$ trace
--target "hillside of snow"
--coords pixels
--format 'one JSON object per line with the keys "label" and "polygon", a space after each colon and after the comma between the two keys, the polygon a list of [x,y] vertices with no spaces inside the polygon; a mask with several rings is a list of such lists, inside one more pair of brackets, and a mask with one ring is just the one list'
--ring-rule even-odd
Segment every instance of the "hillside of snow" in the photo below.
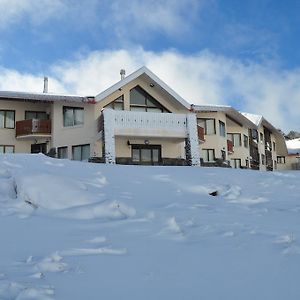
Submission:
{"label": "hillside of snow", "polygon": [[[134,300],[173,299],[252,299],[300,299],[300,195],[300,172],[264,172],[215,168],[181,167],[150,167],[95,164],[54,159],[40,155],[0,155],[0,299],[62,299],[90,299],[129,299]],[[210,196],[213,191],[217,196]]]}
{"label": "hillside of snow", "polygon": [[295,154],[300,153],[300,138],[295,138],[297,139],[287,140],[286,143],[289,155],[290,154]]}

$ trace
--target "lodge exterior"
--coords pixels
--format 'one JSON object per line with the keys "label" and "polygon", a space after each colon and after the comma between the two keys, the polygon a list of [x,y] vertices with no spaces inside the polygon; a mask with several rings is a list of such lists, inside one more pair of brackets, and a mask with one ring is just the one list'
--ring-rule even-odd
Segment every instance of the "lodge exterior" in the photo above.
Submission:
{"label": "lodge exterior", "polygon": [[287,151],[284,138],[278,130],[261,116],[257,116],[241,113],[229,106],[203,105],[190,105],[146,67],[142,67],[106,90],[93,97],[65,95],[57,95],[46,93],[0,92],[0,153],[47,153],[58,158],[65,158],[98,162],[128,164],[163,165],[220,166],[238,168],[249,168],[261,170],[277,170],[277,157],[287,157]]}

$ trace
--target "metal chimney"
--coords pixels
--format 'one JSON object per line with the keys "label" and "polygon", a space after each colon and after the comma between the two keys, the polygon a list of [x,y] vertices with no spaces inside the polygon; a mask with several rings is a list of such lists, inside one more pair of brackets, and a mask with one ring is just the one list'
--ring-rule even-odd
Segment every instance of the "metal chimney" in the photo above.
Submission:
{"label": "metal chimney", "polygon": [[121,69],[120,71],[121,79],[122,81],[125,77],[125,73],[126,75],[125,69]]}
{"label": "metal chimney", "polygon": [[44,86],[43,93],[48,93],[48,77],[44,77]]}

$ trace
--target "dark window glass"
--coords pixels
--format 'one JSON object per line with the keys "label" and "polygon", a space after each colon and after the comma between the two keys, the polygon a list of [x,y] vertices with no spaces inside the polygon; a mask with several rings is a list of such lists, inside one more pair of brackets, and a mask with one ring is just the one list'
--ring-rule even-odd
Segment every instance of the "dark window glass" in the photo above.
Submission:
{"label": "dark window glass", "polygon": [[46,112],[30,111],[25,111],[25,118],[26,120],[35,119],[44,120],[48,119],[47,114]]}

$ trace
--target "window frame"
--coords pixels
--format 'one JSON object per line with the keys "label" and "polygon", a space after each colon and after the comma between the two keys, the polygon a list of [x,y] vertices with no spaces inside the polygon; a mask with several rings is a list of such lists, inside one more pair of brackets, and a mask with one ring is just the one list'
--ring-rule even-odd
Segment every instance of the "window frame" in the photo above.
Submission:
{"label": "window frame", "polygon": [[[83,159],[82,154],[83,153],[82,148],[86,146],[89,146],[89,150],[91,150],[91,148],[90,144],[81,144],[79,145],[73,145],[72,148],[72,160],[75,160],[74,157],[74,148],[80,147],[81,151],[80,156],[80,160],[76,160],[77,161],[83,161],[86,159]],[[91,153],[90,153],[88,158],[87,159],[87,160],[91,157]]]}
{"label": "window frame", "polygon": [[286,162],[286,157],[284,156],[277,156],[277,164],[285,164]]}
{"label": "window frame", "polygon": [[[233,165],[234,167],[232,168],[239,169],[242,167],[242,163],[241,159],[237,158],[231,159],[232,163],[233,161]],[[238,165],[237,167],[237,162],[239,162]]]}
{"label": "window frame", "polygon": [[[25,120],[29,120],[31,119],[27,118],[27,114],[29,113],[36,114],[36,117],[34,118],[30,118],[33,119],[43,120],[47,120],[49,119],[48,115],[46,111],[34,111],[26,110],[25,113]],[[45,114],[46,118],[47,119],[39,119],[37,116],[38,113],[42,113]]]}
{"label": "window frame", "polygon": [[[216,133],[216,122],[215,118],[197,118],[197,125],[198,125],[204,129],[204,135],[215,135]],[[214,128],[213,133],[207,133],[207,127],[208,129],[207,122],[208,121],[213,121],[213,124]],[[200,122],[202,121],[204,122],[204,126],[203,128],[202,124],[199,124],[199,120]]]}
{"label": "window frame", "polygon": [[243,134],[243,145],[245,148],[249,148],[249,137],[247,135]]}
{"label": "window frame", "polygon": [[[103,107],[106,108],[110,108],[114,110],[116,110],[115,108],[115,104],[118,103],[118,104],[122,103],[122,109],[120,110],[124,110],[124,94],[122,94],[122,95],[116,98],[116,99],[109,103],[105,106]],[[119,110],[118,108],[117,110]]]}
{"label": "window frame", "polygon": [[[160,110],[160,113],[170,113],[170,111],[166,108],[157,100],[151,95],[141,87],[138,85],[129,90],[129,101],[130,111],[135,111],[148,112],[152,112],[149,110],[154,109]],[[145,97],[145,104],[142,104],[132,103],[131,98],[131,93],[135,90],[136,90]],[[142,110],[135,110],[131,108],[135,108],[140,109]],[[149,102],[150,104],[148,104],[148,100]]]}
{"label": "window frame", "polygon": [[[68,146],[60,146],[62,147],[57,147],[57,158],[60,159],[68,159]],[[67,156],[65,157],[60,157],[60,150],[66,150],[67,154]]]}
{"label": "window frame", "polygon": [[[16,123],[15,116],[15,110],[12,110],[0,109],[0,113],[3,112],[4,112],[4,120],[3,127],[0,127],[0,129],[15,129],[15,121]],[[12,112],[13,114],[13,127],[7,127],[6,122],[7,124],[7,118],[6,116],[7,112]]]}
{"label": "window frame", "polygon": [[[0,154],[9,154],[15,153],[15,145],[5,145],[1,144],[0,147],[3,147],[3,153],[0,152]],[[13,148],[13,152],[9,152],[7,153],[6,151],[6,147],[12,147]]]}
{"label": "window frame", "polygon": [[[63,106],[63,127],[67,127],[65,128],[72,127],[79,127],[84,125],[84,111],[84,107],[79,107],[73,106],[75,107],[69,106]],[[73,111],[73,125],[66,125],[65,116],[65,114],[67,110],[71,110]],[[74,113],[76,110],[81,111],[83,112],[83,114],[82,119],[83,119],[82,123],[76,124],[75,123],[75,113]]]}
{"label": "window frame", "polygon": [[[227,139],[231,141],[234,147],[242,147],[242,140],[241,133],[227,133]],[[239,136],[238,140],[239,138],[239,145],[236,145],[234,137],[235,136],[237,135]]]}
{"label": "window frame", "polygon": [[[208,149],[202,149],[203,152],[206,152],[206,156],[208,159],[209,160],[204,160],[204,156],[203,158],[203,161],[208,163],[210,162],[214,162],[216,161],[215,150],[216,149],[210,149],[206,148]],[[211,159],[211,155],[209,154],[212,152],[213,159]]]}
{"label": "window frame", "polygon": [[[136,144],[132,144],[131,147],[131,158],[133,163],[144,165],[160,165],[162,162],[162,149],[161,145],[152,145]],[[142,158],[142,150],[150,150],[151,152],[151,160],[149,161],[143,161]],[[136,149],[139,153],[138,156],[139,156],[139,160],[133,160],[133,153]],[[158,152],[158,160],[156,161],[154,161],[153,150],[157,150]]]}
{"label": "window frame", "polygon": [[[226,136],[226,127],[224,122],[220,120],[219,121],[219,135],[225,138]],[[221,128],[225,129],[224,130],[224,134],[222,134],[222,132]]]}

